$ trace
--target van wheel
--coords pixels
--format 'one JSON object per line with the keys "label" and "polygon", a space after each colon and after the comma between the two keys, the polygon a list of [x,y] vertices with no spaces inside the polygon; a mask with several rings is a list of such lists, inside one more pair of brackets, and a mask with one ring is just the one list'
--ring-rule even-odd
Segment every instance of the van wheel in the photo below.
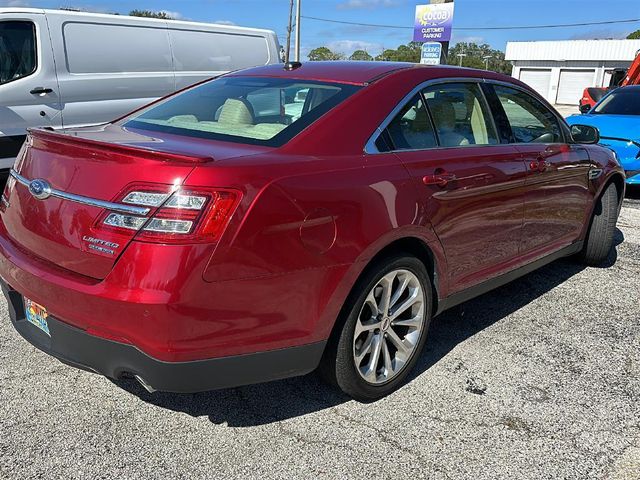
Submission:
{"label": "van wheel", "polygon": [[341,329],[334,334],[326,350],[320,369],[321,375],[356,400],[366,402],[375,400],[389,394],[400,386],[417,361],[426,339],[431,316],[432,298],[431,282],[423,263],[413,256],[398,255],[376,263],[359,282],[350,298],[354,300]]}
{"label": "van wheel", "polygon": [[606,260],[613,246],[613,241],[619,209],[617,190],[615,185],[611,182],[605,190],[596,204],[591,223],[580,258],[586,265],[595,266],[601,264]]}

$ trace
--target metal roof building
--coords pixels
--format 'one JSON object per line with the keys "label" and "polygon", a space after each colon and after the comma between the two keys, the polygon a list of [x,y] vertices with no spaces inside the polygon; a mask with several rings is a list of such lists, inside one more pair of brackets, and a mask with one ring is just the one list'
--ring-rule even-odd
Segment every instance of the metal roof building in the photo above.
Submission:
{"label": "metal roof building", "polygon": [[584,89],[588,87],[609,86],[611,74],[606,71],[616,68],[628,68],[640,49],[640,40],[570,40],[566,41],[507,42],[506,60],[511,61],[513,65],[512,77],[518,78],[531,86],[553,104],[566,105],[577,105]]}

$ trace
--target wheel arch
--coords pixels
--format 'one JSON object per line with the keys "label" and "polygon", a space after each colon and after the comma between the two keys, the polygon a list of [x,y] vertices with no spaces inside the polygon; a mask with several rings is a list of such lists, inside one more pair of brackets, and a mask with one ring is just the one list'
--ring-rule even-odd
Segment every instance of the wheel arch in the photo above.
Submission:
{"label": "wheel arch", "polygon": [[608,178],[599,194],[600,197],[604,192],[610,183],[614,183],[616,187],[618,198],[619,205],[621,205],[624,197],[625,189],[625,179],[622,174],[618,173],[614,173]]}
{"label": "wheel arch", "polygon": [[349,307],[352,303],[357,287],[364,276],[368,274],[372,266],[384,258],[403,253],[412,255],[419,259],[425,266],[431,282],[432,296],[432,315],[436,314],[442,287],[441,280],[443,269],[437,251],[421,238],[414,236],[403,236],[388,243],[367,259],[360,263],[361,267],[350,287],[349,291],[339,309],[329,333],[329,342],[338,335],[348,312]]}
{"label": "wheel arch", "polygon": [[619,210],[621,208],[624,197],[626,185],[625,180],[626,180],[623,174],[619,172],[612,172],[607,178],[602,181],[594,198],[594,201],[590,212],[589,225],[597,207],[598,202],[604,194],[606,190],[611,184],[615,185],[617,193]]}

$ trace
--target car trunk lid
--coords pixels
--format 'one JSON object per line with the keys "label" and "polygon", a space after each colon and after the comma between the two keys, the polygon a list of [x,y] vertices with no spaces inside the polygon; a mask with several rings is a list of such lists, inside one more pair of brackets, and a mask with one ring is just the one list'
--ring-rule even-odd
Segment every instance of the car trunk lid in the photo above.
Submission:
{"label": "car trunk lid", "polygon": [[[76,273],[96,279],[102,279],[109,273],[118,257],[136,235],[134,229],[130,233],[102,228],[99,222],[108,210],[100,202],[122,204],[123,195],[134,184],[164,185],[167,189],[182,184],[196,165],[213,160],[200,152],[191,150],[186,153],[177,153],[179,145],[148,136],[143,145],[136,145],[130,132],[122,131],[105,136],[111,143],[105,143],[88,134],[72,135],[37,130],[30,133],[4,195],[1,216],[7,234],[14,243],[27,252]],[[40,179],[69,199],[55,196],[39,199],[42,184],[28,183]]]}

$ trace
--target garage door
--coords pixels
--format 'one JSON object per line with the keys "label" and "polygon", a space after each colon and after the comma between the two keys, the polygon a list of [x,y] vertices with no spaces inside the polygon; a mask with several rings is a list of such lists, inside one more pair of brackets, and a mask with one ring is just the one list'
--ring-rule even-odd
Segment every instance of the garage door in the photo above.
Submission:
{"label": "garage door", "polygon": [[547,98],[549,90],[549,86],[551,78],[551,69],[520,69],[520,80],[527,84],[545,98]]}
{"label": "garage door", "polygon": [[578,105],[580,99],[585,88],[594,86],[595,70],[562,70],[561,69],[556,104]]}

